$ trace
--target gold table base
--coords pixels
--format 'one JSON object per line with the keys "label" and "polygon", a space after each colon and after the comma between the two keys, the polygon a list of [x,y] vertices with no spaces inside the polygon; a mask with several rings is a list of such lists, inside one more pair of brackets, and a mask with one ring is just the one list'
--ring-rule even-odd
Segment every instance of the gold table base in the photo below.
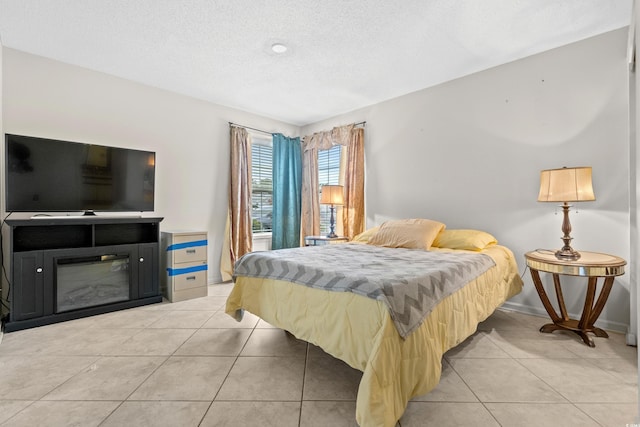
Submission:
{"label": "gold table base", "polygon": [[589,277],[587,292],[585,299],[584,306],[580,320],[570,319],[567,313],[561,288],[559,275],[554,273],[553,277],[557,300],[560,311],[560,316],[556,311],[552,305],[544,289],[537,270],[531,269],[531,272],[534,283],[542,302],[553,323],[547,324],[540,328],[540,332],[550,333],[556,330],[569,330],[579,335],[585,343],[591,347],[596,347],[593,341],[587,334],[589,331],[599,337],[604,337],[608,338],[608,334],[603,330],[594,326],[606,302],[613,284],[614,277],[606,277],[600,294],[596,301],[595,297],[597,282],[597,277]]}

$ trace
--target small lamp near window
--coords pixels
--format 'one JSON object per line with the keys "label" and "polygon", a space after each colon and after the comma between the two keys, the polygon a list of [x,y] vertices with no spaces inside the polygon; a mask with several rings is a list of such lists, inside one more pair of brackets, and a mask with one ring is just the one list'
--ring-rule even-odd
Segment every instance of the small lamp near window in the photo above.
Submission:
{"label": "small lamp near window", "polygon": [[570,243],[572,239],[570,235],[571,229],[571,225],[569,221],[569,209],[572,205],[567,202],[594,201],[595,197],[592,185],[592,167],[576,167],[570,168],[564,167],[559,169],[543,170],[540,176],[540,189],[538,201],[545,202],[562,202],[562,206],[564,216],[562,226],[564,246],[555,253],[556,257],[561,260],[576,260],[580,258],[580,254],[571,247]]}
{"label": "small lamp near window", "polygon": [[323,185],[322,188],[321,198],[320,203],[330,205],[330,233],[326,236],[329,238],[333,238],[338,237],[335,231],[335,219],[334,215],[335,209],[335,205],[344,205],[344,187],[341,185]]}

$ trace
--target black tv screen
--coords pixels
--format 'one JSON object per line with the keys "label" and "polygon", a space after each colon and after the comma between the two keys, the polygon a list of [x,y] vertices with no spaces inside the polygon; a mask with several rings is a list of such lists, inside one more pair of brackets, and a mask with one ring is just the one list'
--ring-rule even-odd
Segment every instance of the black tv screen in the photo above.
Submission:
{"label": "black tv screen", "polygon": [[135,212],[154,211],[155,152],[24,136],[6,134],[5,176],[6,212],[59,212],[90,211]]}

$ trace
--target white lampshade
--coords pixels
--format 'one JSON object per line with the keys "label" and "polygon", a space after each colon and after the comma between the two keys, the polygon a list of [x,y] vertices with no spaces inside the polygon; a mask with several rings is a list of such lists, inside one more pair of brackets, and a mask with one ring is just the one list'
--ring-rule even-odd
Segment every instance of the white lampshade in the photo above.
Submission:
{"label": "white lampshade", "polygon": [[592,167],[578,167],[568,168],[564,167],[559,169],[543,170],[540,176],[540,188],[538,201],[545,202],[563,202],[594,201],[595,197],[592,185]]}
{"label": "white lampshade", "polygon": [[320,204],[340,205],[344,205],[344,187],[341,185],[323,185],[322,189]]}

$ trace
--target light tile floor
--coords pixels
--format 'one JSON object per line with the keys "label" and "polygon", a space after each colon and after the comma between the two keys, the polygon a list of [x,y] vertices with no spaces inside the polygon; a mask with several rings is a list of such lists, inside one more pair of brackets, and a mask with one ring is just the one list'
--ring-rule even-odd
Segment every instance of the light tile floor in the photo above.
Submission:
{"label": "light tile floor", "polygon": [[[239,324],[224,313],[224,304],[231,285],[210,285],[208,297],[170,304],[164,303],[5,334],[0,345],[0,422],[4,426],[274,426],[355,426],[355,400],[361,373],[315,347],[290,336],[250,314]],[[596,348],[589,348],[571,333],[540,334],[538,329],[547,319],[499,310],[479,326],[478,332],[444,356],[442,380],[432,393],[413,399],[399,423],[403,426],[602,426],[623,427],[636,422],[638,393],[637,349],[625,345],[623,335],[611,334],[611,339],[595,338]]]}

